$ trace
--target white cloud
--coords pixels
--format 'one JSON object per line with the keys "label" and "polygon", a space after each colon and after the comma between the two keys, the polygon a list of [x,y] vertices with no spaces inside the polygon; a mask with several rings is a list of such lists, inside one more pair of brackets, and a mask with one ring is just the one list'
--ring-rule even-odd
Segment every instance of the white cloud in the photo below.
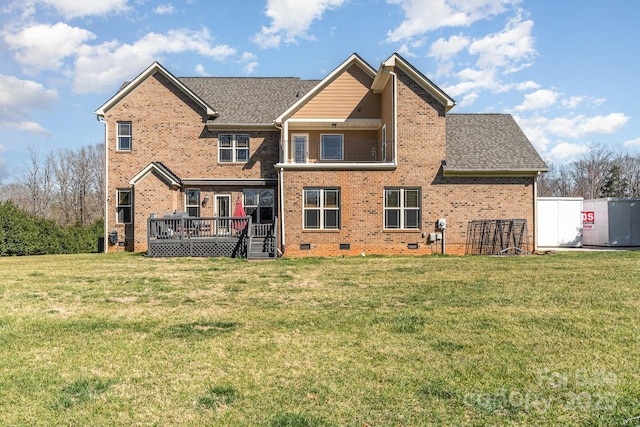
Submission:
{"label": "white cloud", "polygon": [[[505,92],[512,89],[527,90],[539,87],[536,83],[531,81],[519,84],[505,82],[503,76],[521,69],[529,65],[536,53],[533,44],[533,38],[531,34],[533,26],[532,21],[522,21],[519,13],[505,25],[504,29],[481,38],[469,39],[462,35],[454,36],[446,40],[440,39],[431,46],[430,56],[440,59],[438,73],[441,75],[456,76],[458,83],[450,85],[447,90],[453,97],[464,97],[468,93],[474,94],[471,99],[475,100],[479,91],[486,90],[496,93]],[[467,67],[455,73],[454,69],[454,56],[465,50],[470,55],[477,57],[475,67]],[[460,103],[464,106],[471,103]]]}
{"label": "white cloud", "polygon": [[545,89],[541,89],[534,92],[525,95],[523,103],[515,107],[515,111],[521,111],[542,109],[556,104],[559,95],[556,91]]}
{"label": "white cloud", "polygon": [[442,38],[439,39],[432,44],[428,55],[442,61],[448,61],[455,55],[470,45],[470,39],[462,34],[455,35],[446,40]]}
{"label": "white cloud", "polygon": [[618,130],[628,122],[629,117],[622,113],[612,113],[606,116],[601,115],[589,117],[585,115],[579,115],[567,117],[560,117],[549,120],[548,125],[549,132],[562,137],[575,138],[580,138],[586,135],[593,134],[611,134]]}
{"label": "white cloud", "polygon": [[236,50],[226,45],[213,45],[209,32],[205,28],[201,31],[180,30],[169,30],[166,34],[149,33],[132,44],[121,44],[116,41],[106,42],[96,46],[84,45],[79,49],[75,67],[74,89],[81,93],[100,92],[112,90],[125,80],[134,76],[165,54],[173,54],[187,52],[191,52],[220,61],[227,59],[236,54]]}
{"label": "white cloud", "polygon": [[521,17],[517,16],[501,31],[473,41],[469,47],[469,53],[473,55],[478,55],[477,66],[480,68],[501,68],[507,73],[518,71],[528,66],[536,53],[534,46],[534,40],[532,36],[533,21],[529,20],[525,21],[521,21]]}
{"label": "white cloud", "polygon": [[68,19],[87,16],[102,16],[114,13],[124,12],[130,9],[128,5],[128,0],[102,0],[98,1],[78,0],[37,0],[33,3],[39,3],[57,10],[55,11]]}
{"label": "white cloud", "polygon": [[15,129],[19,131],[26,132],[43,136],[48,137],[52,134],[46,129],[36,122],[32,121],[4,122],[0,121],[0,127],[5,128],[10,128]]}
{"label": "white cloud", "polygon": [[195,73],[202,77],[207,77],[211,75],[206,71],[204,66],[201,64],[197,64],[195,67]]}
{"label": "white cloud", "polygon": [[176,8],[171,4],[161,4],[156,7],[153,12],[159,15],[163,15],[172,14],[176,12]]}
{"label": "white cloud", "polygon": [[238,62],[244,65],[243,69],[246,74],[252,74],[255,70],[258,65],[257,58],[255,54],[248,52],[244,52]]}
{"label": "white cloud", "polygon": [[562,100],[562,106],[569,109],[574,109],[578,107],[585,99],[585,97],[581,96],[572,96],[567,99]]}
{"label": "white cloud", "polygon": [[524,91],[537,89],[541,88],[539,84],[533,81],[525,81],[527,82],[523,82],[516,84],[516,89],[520,91]]}
{"label": "white cloud", "polygon": [[5,34],[4,39],[9,49],[16,52],[14,56],[17,62],[35,70],[56,70],[62,68],[64,59],[75,54],[78,49],[86,42],[96,38],[96,34],[81,28],[73,27],[60,22],[53,25],[43,24],[34,25],[23,29],[15,34]]}
{"label": "white cloud", "polygon": [[587,153],[590,149],[588,145],[580,144],[574,144],[566,142],[561,142],[554,146],[549,153],[549,156],[555,160],[561,161],[570,158],[577,156],[581,154]]}
{"label": "white cloud", "polygon": [[471,105],[476,101],[479,96],[480,95],[474,92],[470,92],[465,94],[462,99],[457,105],[463,108]]}
{"label": "white cloud", "polygon": [[272,20],[271,25],[267,27],[263,26],[260,32],[254,35],[253,42],[263,49],[279,47],[282,42],[287,43],[293,43],[300,39],[313,39],[307,32],[314,20],[321,19],[325,11],[335,9],[341,6],[347,0],[268,0],[267,3],[266,15]]}
{"label": "white cloud", "polygon": [[629,117],[622,113],[612,113],[606,116],[600,115],[596,116],[576,115],[551,118],[539,116],[529,117],[525,118],[517,116],[514,117],[530,140],[539,151],[546,152],[547,148],[551,141],[560,138],[580,139],[595,134],[610,134],[615,132],[628,122]]}
{"label": "white cloud", "polygon": [[640,147],[640,137],[636,138],[631,140],[625,141],[623,145],[626,147]]}
{"label": "white cloud", "polygon": [[476,69],[466,68],[457,73],[456,76],[460,81],[459,83],[446,87],[445,90],[448,94],[454,97],[462,96],[467,93],[476,92],[480,90],[492,90],[498,92],[503,91],[503,88],[497,79],[496,70],[492,69],[484,69],[480,70]]}
{"label": "white cloud", "polygon": [[503,13],[508,10],[509,6],[518,4],[522,0],[398,0],[386,0],[390,4],[399,4],[405,15],[404,21],[396,28],[388,32],[387,37],[388,41],[393,42],[410,39],[430,31],[445,27],[467,27],[477,21]]}
{"label": "white cloud", "polygon": [[57,99],[57,93],[51,89],[46,89],[39,83],[28,80],[22,80],[14,76],[0,75],[0,126],[43,135],[47,135],[50,133],[40,125],[30,119],[28,112],[33,109],[48,109],[52,107]]}

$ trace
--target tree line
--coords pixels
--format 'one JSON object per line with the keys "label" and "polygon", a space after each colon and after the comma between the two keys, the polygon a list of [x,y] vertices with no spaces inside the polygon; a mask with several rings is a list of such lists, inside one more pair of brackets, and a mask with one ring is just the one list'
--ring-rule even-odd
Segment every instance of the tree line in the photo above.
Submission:
{"label": "tree line", "polygon": [[640,156],[624,152],[615,153],[606,149],[599,145],[595,145],[587,152],[574,161],[566,164],[548,164],[549,172],[541,175],[538,180],[538,197],[581,197],[588,199],[611,197],[640,197]]}
{"label": "tree line", "polygon": [[76,150],[57,150],[42,156],[32,147],[29,151],[29,156],[22,175],[17,177],[15,182],[0,186],[0,255],[32,255],[36,254],[89,252],[97,250],[97,239],[103,235],[104,201],[104,152],[102,144],[84,146]]}

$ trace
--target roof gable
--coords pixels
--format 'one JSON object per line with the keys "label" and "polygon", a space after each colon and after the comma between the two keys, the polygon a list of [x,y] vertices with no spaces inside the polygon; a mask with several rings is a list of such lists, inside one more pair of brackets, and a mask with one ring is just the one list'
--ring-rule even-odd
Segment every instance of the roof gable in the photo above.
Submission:
{"label": "roof gable", "polygon": [[445,111],[448,111],[455,106],[456,102],[440,88],[436,85],[416,68],[398,54],[394,53],[385,61],[381,64],[379,68],[372,86],[373,92],[381,92],[386,85],[392,71],[394,67],[398,67],[413,80],[421,86],[425,90],[436,99],[445,107]]}
{"label": "roof gable", "polygon": [[349,68],[355,65],[362,69],[366,74],[373,78],[375,77],[375,70],[358,55],[354,53],[350,57],[323,79],[296,102],[292,105],[274,121],[278,124],[290,117],[298,111],[312,99],[321,92],[341,75],[349,70]]}
{"label": "roof gable", "polygon": [[165,77],[181,91],[195,102],[201,105],[209,117],[214,117],[219,114],[200,97],[174,76],[159,63],[157,61],[152,64],[143,72],[130,82],[123,85],[118,92],[99,108],[95,112],[98,116],[102,116],[135,89],[143,82],[157,73],[161,74]]}
{"label": "roof gable", "polygon": [[144,168],[129,181],[130,185],[135,185],[146,177],[150,173],[154,173],[169,185],[175,188],[181,186],[181,182],[179,178],[170,170],[160,162],[152,162]]}

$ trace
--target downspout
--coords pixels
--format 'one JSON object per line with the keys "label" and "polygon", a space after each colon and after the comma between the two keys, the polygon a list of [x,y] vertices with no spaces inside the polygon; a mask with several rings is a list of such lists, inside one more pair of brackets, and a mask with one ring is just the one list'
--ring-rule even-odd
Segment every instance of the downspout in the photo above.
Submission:
{"label": "downspout", "polygon": [[104,116],[97,116],[97,120],[104,125],[104,193],[104,225],[103,236],[104,240],[103,247],[103,253],[108,253],[108,214],[109,210],[108,207],[109,203],[108,184],[108,151],[107,147],[108,139],[108,128],[107,124],[104,120]]}
{"label": "downspout", "polygon": [[285,237],[285,226],[284,203],[284,186],[283,182],[284,174],[284,168],[281,167],[279,173],[279,180],[280,186],[279,197],[280,201],[281,235],[281,255],[284,254],[286,246]]}
{"label": "downspout", "polygon": [[[279,202],[278,204],[279,210],[281,237],[281,241],[280,243],[281,249],[276,249],[280,251],[280,257],[284,254],[286,245],[285,240],[285,229],[284,206],[284,186],[283,181],[284,173],[284,169],[282,166],[278,172],[279,192],[278,196]],[[283,127],[274,122],[276,128],[280,129],[281,133],[280,144],[282,148],[283,156],[284,157],[280,159],[283,164],[288,158],[288,150],[286,138],[283,138]],[[288,129],[287,123],[285,120],[284,128]]]}
{"label": "downspout", "polygon": [[388,71],[393,78],[393,129],[394,151],[394,166],[398,166],[397,154],[398,154],[397,147],[398,143],[397,132],[397,77],[396,73],[392,71]]}
{"label": "downspout", "polygon": [[533,225],[534,229],[532,234],[533,240],[533,252],[537,252],[538,248],[537,233],[538,227],[537,202],[538,204],[537,195],[537,180],[541,173],[539,170],[536,175],[533,179],[533,214],[534,218]]}

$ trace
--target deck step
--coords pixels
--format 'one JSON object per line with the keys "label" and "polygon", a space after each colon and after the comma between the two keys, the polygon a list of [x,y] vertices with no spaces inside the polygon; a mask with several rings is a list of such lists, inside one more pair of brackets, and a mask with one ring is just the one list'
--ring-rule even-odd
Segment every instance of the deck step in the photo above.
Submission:
{"label": "deck step", "polygon": [[271,260],[276,258],[275,253],[268,251],[265,244],[266,242],[266,238],[258,238],[254,237],[250,246],[248,249],[248,259],[253,260]]}

